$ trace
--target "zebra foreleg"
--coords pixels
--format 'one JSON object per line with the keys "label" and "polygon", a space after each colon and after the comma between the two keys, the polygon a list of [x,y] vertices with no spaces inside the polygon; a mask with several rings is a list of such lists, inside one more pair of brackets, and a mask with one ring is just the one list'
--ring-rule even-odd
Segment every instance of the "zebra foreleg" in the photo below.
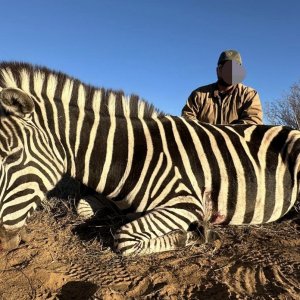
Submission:
{"label": "zebra foreleg", "polygon": [[145,255],[158,252],[162,252],[167,251],[179,249],[189,245],[188,240],[189,242],[189,233],[179,229],[170,232],[162,236],[137,242],[132,246],[128,249],[122,251],[122,255],[133,255],[131,254],[140,255]]}
{"label": "zebra foreleg", "polygon": [[203,234],[205,242],[206,243],[211,243],[220,238],[219,234],[213,229],[213,225],[218,224],[220,224],[225,221],[225,217],[222,215],[215,209],[214,204],[212,200],[211,195],[212,194],[211,189],[207,188],[205,188],[204,187],[202,196],[203,210],[203,219],[200,223],[203,229]]}
{"label": "zebra foreleg", "polygon": [[188,230],[191,224],[198,221],[198,216],[188,211],[183,211],[182,209],[168,208],[157,210],[155,210],[121,227],[117,232],[115,236],[115,250],[123,255],[142,255],[179,249],[189,245],[197,239],[204,241],[201,237],[194,232]]}
{"label": "zebra foreleg", "polygon": [[[161,252],[174,250],[186,247],[186,246],[190,245],[196,241],[200,241],[201,237],[197,235],[197,239],[194,232],[187,232],[179,229],[170,232],[162,236],[156,237],[151,239],[141,240],[136,240],[132,245],[125,247],[120,248],[120,244],[116,244],[117,251],[124,255],[144,255]],[[122,239],[116,239],[120,242]]]}
{"label": "zebra foreleg", "polygon": [[79,200],[77,205],[76,208],[77,213],[82,219],[87,220],[92,218],[95,217],[98,212],[103,210],[106,206],[100,201],[99,200],[95,195],[90,195],[92,196],[86,196],[80,199]]}
{"label": "zebra foreleg", "polygon": [[95,217],[99,219],[106,218],[110,216],[115,216],[120,214],[120,213],[115,205],[103,195],[94,192],[90,194],[81,196],[81,197],[77,202],[76,209],[77,213],[82,219],[86,220],[95,218]]}

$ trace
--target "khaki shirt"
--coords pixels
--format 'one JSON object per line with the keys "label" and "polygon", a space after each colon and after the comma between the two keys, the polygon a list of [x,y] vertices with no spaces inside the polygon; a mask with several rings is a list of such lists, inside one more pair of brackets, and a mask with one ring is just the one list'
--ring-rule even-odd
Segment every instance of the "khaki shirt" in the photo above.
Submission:
{"label": "khaki shirt", "polygon": [[214,124],[262,124],[262,110],[259,95],[255,90],[242,84],[237,84],[231,89],[225,93],[221,93],[218,89],[217,82],[209,85],[201,87],[193,91],[189,97],[186,104],[182,110],[182,116],[189,119],[196,119],[202,122]]}

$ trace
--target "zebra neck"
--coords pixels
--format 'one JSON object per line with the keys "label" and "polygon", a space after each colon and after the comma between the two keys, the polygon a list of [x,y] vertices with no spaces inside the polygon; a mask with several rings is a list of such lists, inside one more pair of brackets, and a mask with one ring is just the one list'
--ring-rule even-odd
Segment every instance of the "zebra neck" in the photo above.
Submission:
{"label": "zebra neck", "polygon": [[[69,174],[85,184],[110,198],[125,197],[131,190],[130,182],[135,178],[140,176],[136,170],[140,170],[147,158],[148,152],[150,135],[147,131],[152,121],[147,121],[135,118],[133,119],[125,117],[100,116],[97,123],[93,122],[84,122],[80,136],[80,142],[72,140],[65,144],[75,145],[75,147],[70,147],[66,146],[69,151],[67,154],[68,160],[68,170]],[[69,136],[74,138],[76,135],[70,134]]]}

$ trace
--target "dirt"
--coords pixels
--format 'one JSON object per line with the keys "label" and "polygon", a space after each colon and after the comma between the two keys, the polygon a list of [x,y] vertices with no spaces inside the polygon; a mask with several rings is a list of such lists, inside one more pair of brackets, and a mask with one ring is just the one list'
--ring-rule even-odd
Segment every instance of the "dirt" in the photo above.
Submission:
{"label": "dirt", "polygon": [[0,250],[0,300],[56,299],[169,299],[300,299],[300,224],[299,219],[286,218],[280,222],[259,226],[215,227],[222,239],[210,244],[198,244],[179,250],[139,257],[121,257],[111,250],[114,228],[123,221],[122,216],[106,215],[106,219],[101,221],[85,222],[75,215],[72,209],[72,201],[65,202],[52,199],[53,203],[47,208],[36,212],[29,221],[27,229],[29,238],[17,248],[10,251]]}

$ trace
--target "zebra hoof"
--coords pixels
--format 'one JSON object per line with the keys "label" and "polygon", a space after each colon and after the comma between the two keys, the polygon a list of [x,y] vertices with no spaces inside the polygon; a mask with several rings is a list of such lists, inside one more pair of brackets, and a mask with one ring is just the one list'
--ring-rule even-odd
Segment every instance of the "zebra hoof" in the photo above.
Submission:
{"label": "zebra hoof", "polygon": [[216,231],[209,229],[208,229],[205,234],[205,242],[208,243],[213,243],[217,240],[220,240],[220,236]]}
{"label": "zebra hoof", "polygon": [[17,234],[6,234],[5,236],[1,235],[0,239],[1,243],[0,244],[2,249],[7,251],[10,250],[14,249],[18,247],[21,241],[21,236],[18,232]]}
{"label": "zebra hoof", "polygon": [[25,242],[29,242],[30,240],[30,236],[28,232],[26,227],[23,227],[20,232],[19,234],[21,239],[21,241]]}
{"label": "zebra hoof", "polygon": [[185,246],[188,246],[197,244],[201,244],[205,242],[202,236],[196,231],[188,231],[187,233],[187,237]]}

